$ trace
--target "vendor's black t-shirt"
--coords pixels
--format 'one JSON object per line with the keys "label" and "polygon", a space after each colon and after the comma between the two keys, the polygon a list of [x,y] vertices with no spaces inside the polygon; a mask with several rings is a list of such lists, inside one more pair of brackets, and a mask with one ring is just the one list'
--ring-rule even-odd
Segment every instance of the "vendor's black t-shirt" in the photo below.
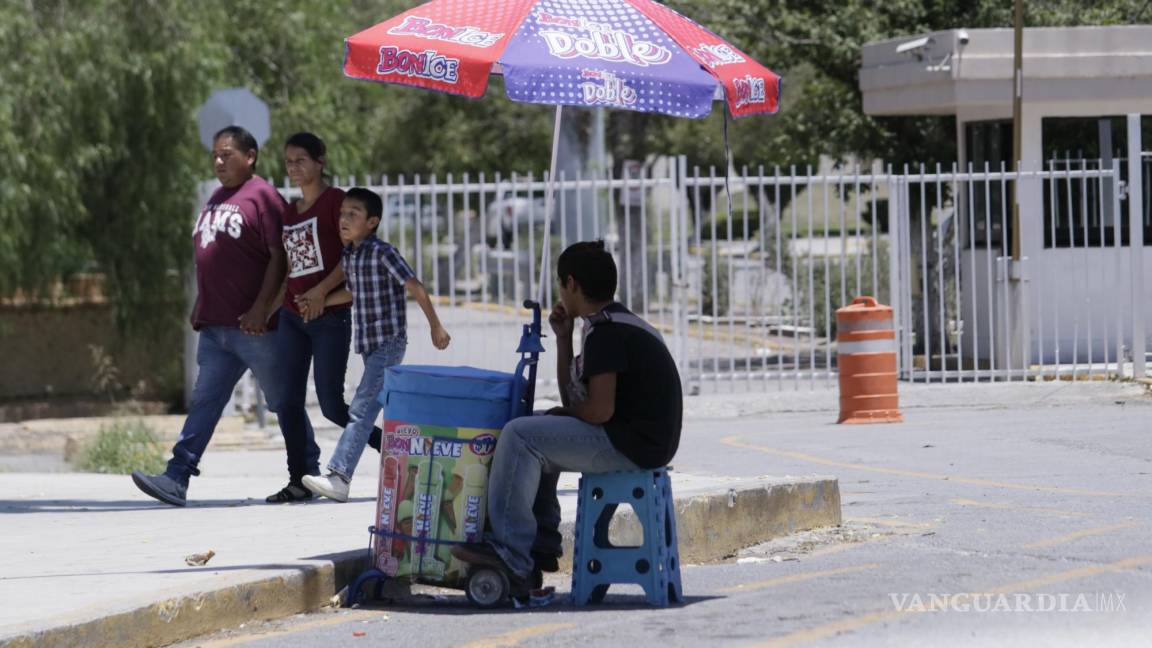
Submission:
{"label": "vendor's black t-shirt", "polygon": [[[605,321],[595,325],[585,338],[583,353],[583,382],[597,374],[615,372],[617,376],[614,415],[604,426],[614,447],[641,468],[655,468],[667,465],[677,450],[680,437],[682,418],[682,395],[680,379],[675,362],[663,342],[639,327],[617,322]],[[608,314],[630,312],[622,305],[614,302],[604,309]]]}

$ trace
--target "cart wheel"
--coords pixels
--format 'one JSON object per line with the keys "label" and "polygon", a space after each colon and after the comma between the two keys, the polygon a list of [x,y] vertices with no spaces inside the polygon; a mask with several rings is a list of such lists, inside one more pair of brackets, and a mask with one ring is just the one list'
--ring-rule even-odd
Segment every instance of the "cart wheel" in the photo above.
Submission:
{"label": "cart wheel", "polygon": [[465,586],[466,595],[469,601],[481,608],[492,608],[503,604],[509,596],[510,584],[506,575],[500,570],[482,567],[471,572]]}

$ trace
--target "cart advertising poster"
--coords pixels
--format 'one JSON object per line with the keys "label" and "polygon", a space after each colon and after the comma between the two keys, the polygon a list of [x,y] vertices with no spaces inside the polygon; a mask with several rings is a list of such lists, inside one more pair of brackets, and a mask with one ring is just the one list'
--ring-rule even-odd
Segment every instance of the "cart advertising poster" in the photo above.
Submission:
{"label": "cart advertising poster", "polygon": [[466,574],[465,565],[450,555],[451,543],[481,541],[486,518],[486,495],[489,470],[500,429],[450,427],[385,420],[376,519],[377,536],[374,545],[374,565],[386,575],[453,586],[458,585]]}

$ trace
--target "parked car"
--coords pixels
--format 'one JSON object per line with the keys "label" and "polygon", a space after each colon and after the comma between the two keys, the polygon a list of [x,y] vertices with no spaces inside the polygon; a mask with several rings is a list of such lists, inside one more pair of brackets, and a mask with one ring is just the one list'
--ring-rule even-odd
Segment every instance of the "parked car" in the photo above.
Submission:
{"label": "parked car", "polygon": [[420,230],[425,233],[436,232],[442,236],[447,230],[444,199],[439,197],[435,206],[430,195],[419,195],[419,207],[416,193],[389,193],[384,200],[384,213],[381,228],[395,232],[401,229],[408,230],[414,228],[419,214]]}
{"label": "parked car", "polygon": [[519,195],[508,186],[497,191],[496,198],[488,205],[487,212],[488,217],[487,232],[490,245],[495,247],[498,240],[501,248],[507,249],[512,246],[514,230],[519,229],[522,236],[527,236],[528,227],[542,228],[546,215],[544,198],[531,197],[527,195]]}

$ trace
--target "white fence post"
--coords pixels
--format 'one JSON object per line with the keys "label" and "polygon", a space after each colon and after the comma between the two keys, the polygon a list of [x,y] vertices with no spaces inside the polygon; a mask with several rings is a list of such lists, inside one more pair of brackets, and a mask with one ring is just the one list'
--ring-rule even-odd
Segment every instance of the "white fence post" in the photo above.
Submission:
{"label": "white fence post", "polygon": [[901,379],[908,379],[907,365],[911,363],[906,350],[911,332],[906,324],[910,315],[909,310],[910,304],[905,303],[905,273],[909,255],[904,245],[904,226],[907,207],[903,191],[906,186],[889,168],[888,187],[889,196],[888,209],[889,279],[889,299],[893,312],[893,323],[897,330],[897,343],[896,347],[898,374]]}
{"label": "white fence post", "polygon": [[1141,114],[1127,114],[1128,163],[1129,167],[1128,184],[1128,195],[1132,291],[1131,297],[1132,311],[1132,338],[1133,378],[1142,378],[1146,377],[1145,354],[1146,350],[1144,312],[1145,308],[1144,277],[1144,251],[1143,200]]}

